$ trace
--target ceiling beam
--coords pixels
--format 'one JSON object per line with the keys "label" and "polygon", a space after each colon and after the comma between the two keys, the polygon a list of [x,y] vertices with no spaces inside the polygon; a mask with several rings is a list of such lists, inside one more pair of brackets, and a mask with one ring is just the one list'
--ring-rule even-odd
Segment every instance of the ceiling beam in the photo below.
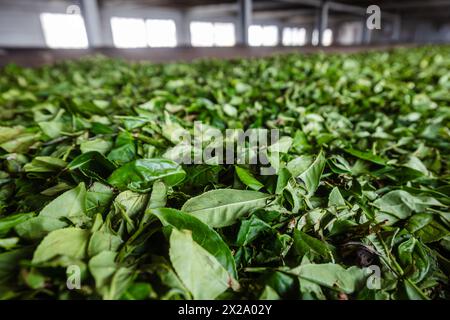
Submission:
{"label": "ceiling beam", "polygon": [[[309,0],[277,0],[285,3],[298,4],[307,5],[319,8],[321,7],[323,3],[328,3],[329,9],[333,11],[351,13],[356,15],[360,15],[365,16],[366,14],[366,8],[361,6],[351,5],[333,1]],[[389,19],[395,19],[397,15],[395,14],[383,11],[381,15]]]}
{"label": "ceiling beam", "polygon": [[397,9],[401,10],[406,9],[431,8],[429,7],[450,7],[450,1],[446,0],[428,0],[426,1],[410,1],[406,2],[388,3],[382,5],[383,8],[390,9]]}

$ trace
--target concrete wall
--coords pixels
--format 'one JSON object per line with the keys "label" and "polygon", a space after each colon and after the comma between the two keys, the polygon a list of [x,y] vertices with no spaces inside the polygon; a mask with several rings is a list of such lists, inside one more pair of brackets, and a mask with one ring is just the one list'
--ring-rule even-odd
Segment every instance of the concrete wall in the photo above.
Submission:
{"label": "concrete wall", "polygon": [[0,49],[0,68],[10,63],[14,63],[19,65],[33,67],[44,65],[49,65],[57,62],[100,54],[105,56],[133,61],[150,61],[159,63],[181,61],[190,61],[198,59],[214,58],[219,59],[227,59],[270,56],[277,53],[302,53],[306,54],[319,52],[330,53],[348,53],[374,51],[384,51],[399,47],[415,47],[415,44],[395,44],[391,45],[343,46],[321,47],[306,46],[298,47],[245,47],[241,46],[231,47],[180,47],[167,49],[165,48],[139,48],[130,50],[126,49],[111,48],[79,49],[75,50],[67,49]]}
{"label": "concrete wall", "polygon": [[[238,17],[235,6],[231,4],[197,7],[186,10],[178,10],[156,7],[149,7],[141,4],[127,3],[123,1],[109,1],[103,3],[99,9],[101,21],[102,44],[107,47],[113,45],[113,41],[110,23],[111,17],[124,17],[150,19],[173,19],[176,24],[178,45],[186,46],[190,45],[189,25],[191,21],[230,22],[235,24],[236,38],[239,31]],[[0,47],[27,47],[46,48],[45,41],[39,16],[41,12],[60,13],[66,13],[67,7],[77,1],[63,0],[0,0]],[[285,26],[307,27],[309,39],[312,31],[310,24],[294,23],[286,23],[279,19],[270,18],[270,14],[260,15],[256,14],[253,18],[253,24],[277,25],[280,31],[279,37],[281,42],[281,30]]]}
{"label": "concrete wall", "polygon": [[[191,21],[229,22],[235,23],[236,34],[240,33],[238,21],[236,4],[225,4],[203,7],[197,7],[187,10],[181,10],[153,7],[121,0],[113,1],[102,2],[100,10],[102,42],[104,46],[113,46],[113,42],[110,23],[111,17],[134,17],[148,19],[154,18],[175,20],[177,30],[177,45],[186,46],[190,45],[189,25]],[[45,41],[39,17],[41,12],[65,13],[68,6],[77,2],[68,0],[0,0],[0,47],[32,47],[45,48]],[[402,21],[402,29],[398,41],[403,42],[450,42],[450,23],[436,24],[432,21]],[[301,14],[294,13],[288,18],[283,18],[271,12],[259,12],[253,15],[253,24],[269,24],[278,26],[281,34],[283,26],[295,26],[307,28],[307,43],[311,42],[311,35],[314,29],[314,15],[306,11]],[[353,45],[362,43],[362,17],[356,17],[343,21],[331,14],[329,22],[333,32],[333,43]],[[371,32],[371,43],[389,43],[392,39],[392,26],[388,21],[382,24],[382,29]]]}
{"label": "concrete wall", "polygon": [[[178,46],[190,46],[189,25],[191,21],[230,22],[235,24],[236,40],[240,31],[236,9],[238,5],[228,4],[194,8],[186,10],[176,10],[164,8],[152,7],[120,1],[110,1],[102,3],[100,10],[102,41],[103,46],[113,46],[113,41],[110,23],[111,17],[125,17],[149,19],[172,19],[176,22]],[[0,0],[0,47],[33,47],[44,48],[46,45],[39,17],[41,12],[65,13],[68,6],[74,3],[72,0]],[[275,25],[279,28],[279,38],[281,42],[282,29],[286,26],[304,27],[307,31],[307,43],[311,42],[311,35],[315,25],[311,21],[315,19],[312,15],[302,16],[295,16],[291,19],[283,19],[271,18],[271,14],[266,12],[262,14],[258,13],[253,16],[252,24]]]}
{"label": "concrete wall", "polygon": [[450,23],[442,24],[437,24],[430,21],[412,21],[407,25],[411,28],[413,37],[413,41],[420,43],[437,42],[450,42]]}

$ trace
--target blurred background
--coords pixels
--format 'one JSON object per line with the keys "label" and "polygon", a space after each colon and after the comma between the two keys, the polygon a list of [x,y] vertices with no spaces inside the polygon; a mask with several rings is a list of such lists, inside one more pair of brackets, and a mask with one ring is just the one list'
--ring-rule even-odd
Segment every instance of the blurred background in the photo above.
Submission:
{"label": "blurred background", "polygon": [[434,43],[450,43],[450,0],[342,0],[332,1],[310,0],[159,0],[0,0],[0,66],[12,62],[30,66],[97,53],[136,60],[169,61],[211,57],[224,58],[258,56],[287,51],[350,51]]}

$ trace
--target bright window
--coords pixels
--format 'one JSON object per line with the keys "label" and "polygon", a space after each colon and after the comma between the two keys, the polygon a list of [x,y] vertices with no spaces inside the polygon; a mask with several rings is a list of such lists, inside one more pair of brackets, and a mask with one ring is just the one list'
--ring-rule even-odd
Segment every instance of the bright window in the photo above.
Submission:
{"label": "bright window", "polygon": [[[330,46],[332,43],[332,30],[330,29],[325,29],[322,35],[322,45],[325,46]],[[319,42],[319,37],[318,30],[316,29],[314,29],[312,35],[312,44],[316,46]]]}
{"label": "bright window", "polygon": [[325,29],[323,34],[322,43],[325,46],[330,46],[332,44],[333,38],[333,34],[331,29]]}
{"label": "bright window", "polygon": [[190,25],[191,42],[192,46],[200,47],[223,46],[234,46],[236,41],[235,38],[235,31],[233,23],[222,23],[200,22],[191,22]]}
{"label": "bright window", "polygon": [[304,28],[290,28],[288,27],[283,29],[282,42],[284,46],[298,46],[305,45],[306,43],[306,29]]}
{"label": "bright window", "polygon": [[203,47],[208,47],[213,46],[214,42],[214,28],[213,23],[207,22],[190,22],[190,30],[191,42],[192,46]]}
{"label": "bright window", "polygon": [[248,34],[249,39],[248,39],[250,47],[251,46],[261,46],[263,42],[264,37],[263,32],[263,27],[259,25],[252,25],[249,27]]}
{"label": "bright window", "polygon": [[143,19],[111,17],[111,25],[113,40],[115,46],[121,48],[134,48],[145,47],[147,46],[147,42],[146,25]]}
{"label": "bright window", "polygon": [[249,28],[249,46],[276,46],[278,43],[278,27],[270,25],[265,26],[257,25],[251,25]]}
{"label": "bright window", "polygon": [[79,14],[65,14],[41,13],[40,18],[46,43],[49,48],[88,48],[88,40],[83,17]]}
{"label": "bright window", "polygon": [[150,19],[146,20],[147,34],[147,42],[150,47],[174,47],[177,45],[176,32],[176,26],[174,20],[166,19]]}
{"label": "bright window", "polygon": [[234,46],[236,41],[235,38],[235,33],[234,24],[232,23],[214,23],[214,44],[217,46]]}

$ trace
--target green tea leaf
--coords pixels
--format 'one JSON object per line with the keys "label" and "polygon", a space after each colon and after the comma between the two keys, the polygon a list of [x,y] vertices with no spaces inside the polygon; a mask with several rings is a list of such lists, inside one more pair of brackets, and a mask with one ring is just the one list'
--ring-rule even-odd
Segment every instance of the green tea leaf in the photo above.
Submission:
{"label": "green tea leaf", "polygon": [[264,185],[257,180],[251,173],[251,172],[246,169],[236,166],[235,165],[235,169],[238,176],[241,181],[251,189],[258,191],[260,189],[264,187]]}
{"label": "green tea leaf", "polygon": [[232,255],[231,251],[227,245],[216,231],[193,216],[190,215],[177,210],[167,208],[153,209],[151,213],[157,216],[164,225],[169,225],[179,230],[189,230],[192,234],[192,239],[206,250],[217,259],[228,272],[235,278],[237,278],[237,273],[234,259]]}
{"label": "green tea leaf", "polygon": [[32,263],[35,264],[46,262],[60,255],[76,259],[83,259],[86,255],[86,251],[90,234],[87,230],[76,228],[67,228],[53,231],[44,238],[36,249],[33,256]]}
{"label": "green tea leaf", "polygon": [[130,189],[130,190],[144,192],[149,190],[154,182],[159,179],[163,180],[166,185],[171,186],[177,185],[184,180],[186,174],[179,164],[167,159],[140,159],[126,164],[114,171],[108,179],[108,182],[121,190]]}
{"label": "green tea leaf", "polygon": [[322,151],[321,151],[312,164],[304,171],[300,174],[299,178],[304,182],[308,197],[312,196],[315,192],[319,185],[322,173],[324,169],[326,161]]}
{"label": "green tea leaf", "polygon": [[174,268],[186,287],[189,289],[195,299],[214,299],[230,287],[236,285],[230,275],[222,265],[207,251],[195,242],[192,238],[192,233],[186,230],[180,231],[173,229],[170,238],[170,259]]}
{"label": "green tea leaf", "polygon": [[351,267],[346,269],[339,265],[330,263],[326,264],[305,264],[291,270],[290,273],[294,274],[301,278],[331,289],[338,290],[350,294],[354,292],[359,284],[365,280],[365,271],[356,267]]}
{"label": "green tea leaf", "polygon": [[183,211],[194,216],[211,227],[223,227],[231,225],[237,222],[238,219],[244,216],[254,209],[264,207],[269,199],[270,195],[254,191],[227,189],[219,189],[206,192],[196,197],[190,199],[185,203],[181,209]]}

